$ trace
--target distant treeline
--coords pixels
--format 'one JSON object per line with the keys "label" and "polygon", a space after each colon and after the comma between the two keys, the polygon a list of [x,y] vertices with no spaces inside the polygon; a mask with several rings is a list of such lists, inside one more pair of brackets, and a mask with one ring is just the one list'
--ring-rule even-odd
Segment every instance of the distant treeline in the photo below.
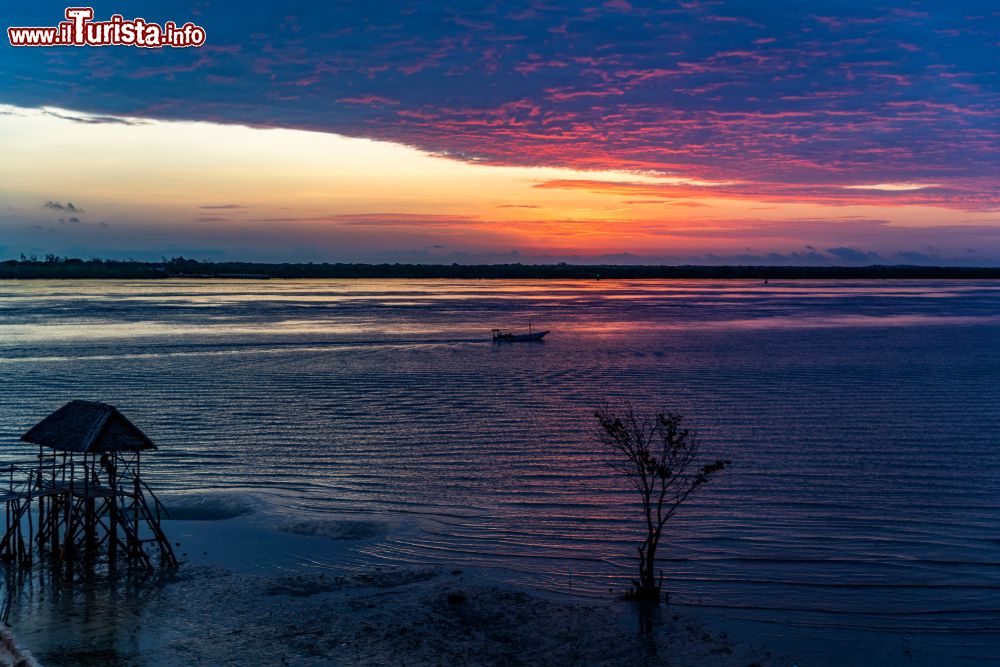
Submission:
{"label": "distant treeline", "polygon": [[644,265],[515,264],[469,265],[326,263],[291,263],[279,264],[240,262],[205,262],[179,257],[159,262],[150,262],[65,258],[49,255],[41,259],[31,257],[0,262],[0,279],[152,279],[185,278],[261,279],[266,278],[360,278],[539,279],[655,279],[659,278],[720,279],[1000,279],[1000,268],[900,266],[832,267],[715,266],[693,265],[674,266]]}

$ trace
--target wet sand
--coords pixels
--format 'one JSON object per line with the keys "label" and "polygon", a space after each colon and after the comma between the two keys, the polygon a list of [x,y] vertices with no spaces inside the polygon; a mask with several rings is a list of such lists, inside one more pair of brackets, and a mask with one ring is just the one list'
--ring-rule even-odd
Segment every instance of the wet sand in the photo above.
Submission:
{"label": "wet sand", "polygon": [[606,597],[589,599],[507,584],[489,570],[437,564],[354,566],[354,554],[384,538],[389,527],[377,518],[353,515],[326,521],[265,521],[237,496],[167,496],[177,514],[186,518],[164,523],[183,564],[150,574],[127,570],[78,576],[70,585],[38,565],[25,577],[12,600],[11,624],[19,640],[45,667],[183,665],[622,665],[789,666],[796,662],[754,642],[730,637],[723,622],[707,621],[698,610],[674,605],[642,608],[609,592]]}
{"label": "wet sand", "polygon": [[461,571],[433,568],[377,570],[349,576],[241,574],[210,566],[188,566],[163,583],[134,620],[143,628],[136,636],[125,631],[114,644],[102,646],[90,642],[48,647],[37,654],[46,667],[90,665],[533,665],[699,665],[708,666],[790,665],[795,663],[764,648],[738,643],[692,616],[662,607],[649,616],[647,632],[641,631],[638,609],[626,602],[588,603],[552,599],[515,589],[491,585]]}
{"label": "wet sand", "polygon": [[822,614],[802,625],[777,612],[765,623],[751,610],[682,604],[661,605],[649,611],[619,598],[618,592],[572,594],[512,584],[503,568],[474,568],[448,562],[375,565],[360,555],[402,529],[381,515],[345,514],[336,519],[308,520],[255,512],[252,499],[235,495],[167,495],[168,502],[183,519],[164,523],[183,564],[154,575],[129,571],[77,578],[70,587],[37,566],[13,596],[10,620],[19,642],[48,667],[70,666],[307,665],[616,665],[836,667],[871,664],[899,667],[984,664],[980,656],[989,651],[970,639],[968,660],[935,655],[932,635],[906,637],[861,627],[849,631],[834,626]]}

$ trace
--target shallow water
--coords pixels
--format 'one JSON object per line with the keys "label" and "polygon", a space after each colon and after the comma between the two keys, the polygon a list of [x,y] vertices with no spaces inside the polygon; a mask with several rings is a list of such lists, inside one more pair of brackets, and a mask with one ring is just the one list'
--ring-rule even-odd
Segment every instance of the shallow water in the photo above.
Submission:
{"label": "shallow water", "polygon": [[[635,509],[593,439],[592,411],[604,399],[681,412],[702,437],[705,457],[731,457],[735,465],[680,512],[662,552],[670,589],[678,602],[726,608],[731,615],[770,624],[776,635],[807,627],[824,636],[865,628],[901,636],[910,650],[941,659],[990,658],[1000,629],[1000,283],[871,281],[754,283],[742,281],[174,281],[164,282],[1,282],[0,293],[0,443],[15,456],[17,435],[72,397],[115,403],[160,445],[146,472],[154,488],[191,494],[180,519],[252,516],[279,534],[296,536],[282,551],[234,549],[232,563],[251,568],[308,566],[348,569],[380,564],[440,563],[486,568],[505,581],[580,595],[605,596],[630,577],[637,532]],[[324,550],[325,522],[344,516],[373,518],[375,529],[351,549]],[[488,340],[491,327],[528,327],[553,330],[543,344],[493,345]]]}

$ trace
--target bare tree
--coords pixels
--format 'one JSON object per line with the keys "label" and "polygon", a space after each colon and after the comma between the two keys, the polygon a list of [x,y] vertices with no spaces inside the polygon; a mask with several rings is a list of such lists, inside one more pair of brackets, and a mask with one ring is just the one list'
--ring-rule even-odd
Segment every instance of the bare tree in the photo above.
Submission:
{"label": "bare tree", "polygon": [[725,469],[732,461],[722,459],[697,467],[699,444],[694,434],[682,426],[683,416],[668,412],[639,418],[629,404],[625,404],[619,414],[604,403],[594,414],[599,423],[598,438],[612,453],[610,464],[630,481],[640,497],[647,530],[645,538],[639,548],[639,576],[626,596],[631,599],[660,602],[662,595],[662,572],[658,579],[655,569],[656,555],[665,524],[692,494],[707,483],[713,475]]}

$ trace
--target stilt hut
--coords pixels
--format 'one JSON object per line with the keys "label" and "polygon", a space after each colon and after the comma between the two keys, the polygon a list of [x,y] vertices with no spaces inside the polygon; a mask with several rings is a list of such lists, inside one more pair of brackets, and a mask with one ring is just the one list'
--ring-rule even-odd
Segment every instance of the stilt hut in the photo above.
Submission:
{"label": "stilt hut", "polygon": [[73,400],[47,417],[21,436],[21,440],[39,446],[37,461],[30,466],[12,464],[9,473],[9,490],[3,497],[7,505],[6,532],[0,544],[0,555],[6,559],[31,562],[32,550],[51,555],[60,564],[71,563],[78,557],[91,561],[103,554],[112,565],[120,558],[152,568],[151,552],[159,552],[161,564],[176,565],[176,559],[161,526],[162,505],[141,477],[142,452],[157,449],[148,437],[113,406],[97,402]]}

